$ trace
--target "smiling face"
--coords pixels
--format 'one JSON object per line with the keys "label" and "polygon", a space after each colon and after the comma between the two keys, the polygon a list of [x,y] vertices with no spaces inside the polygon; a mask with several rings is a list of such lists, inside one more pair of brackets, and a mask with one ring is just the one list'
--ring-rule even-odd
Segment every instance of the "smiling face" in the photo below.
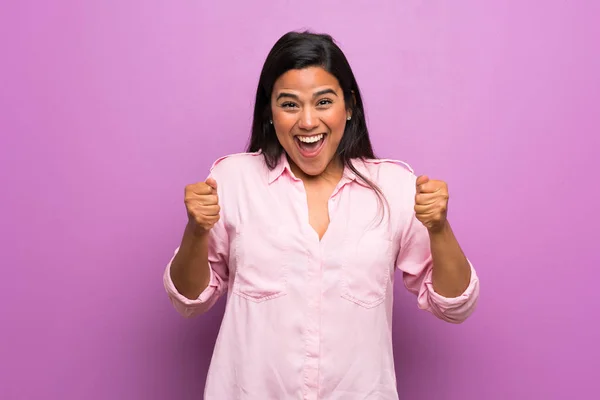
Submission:
{"label": "smiling face", "polygon": [[346,109],[343,92],[337,79],[321,67],[310,67],[288,71],[278,78],[274,85],[271,100],[272,118],[277,137],[279,141],[291,160],[294,173],[301,172],[310,176],[316,176],[332,168],[336,168],[336,151],[343,135],[347,119],[350,115],[350,111]]}

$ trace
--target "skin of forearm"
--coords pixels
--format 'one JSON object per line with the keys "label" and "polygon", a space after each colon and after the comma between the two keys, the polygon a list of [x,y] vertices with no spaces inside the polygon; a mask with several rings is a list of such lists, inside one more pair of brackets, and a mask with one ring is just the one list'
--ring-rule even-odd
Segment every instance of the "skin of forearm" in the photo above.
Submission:
{"label": "skin of forearm", "polygon": [[185,229],[179,250],[173,260],[171,267],[171,279],[178,292],[187,298],[193,300],[198,298],[201,293],[205,290],[209,283],[210,277],[210,273],[208,259],[208,251],[209,233],[205,231],[200,233],[195,232],[191,224],[188,224]]}
{"label": "skin of forearm", "polygon": [[442,296],[451,298],[460,296],[468,288],[471,278],[471,268],[449,224],[447,222],[443,227],[433,232],[429,232],[433,264],[432,282],[434,291]]}

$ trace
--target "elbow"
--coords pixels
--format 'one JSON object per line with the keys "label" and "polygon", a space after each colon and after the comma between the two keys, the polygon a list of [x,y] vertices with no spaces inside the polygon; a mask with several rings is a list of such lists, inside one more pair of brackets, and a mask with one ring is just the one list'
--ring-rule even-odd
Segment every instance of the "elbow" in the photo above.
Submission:
{"label": "elbow", "polygon": [[475,310],[476,306],[476,303],[470,307],[458,310],[447,310],[439,314],[438,317],[442,320],[449,323],[458,325],[462,324],[469,319]]}
{"label": "elbow", "polygon": [[477,308],[479,299],[479,288],[478,281],[475,281],[465,293],[457,297],[449,298],[444,297],[434,292],[432,288],[423,294],[421,300],[421,308],[427,309],[439,319],[452,324],[461,324],[470,318]]}
{"label": "elbow", "polygon": [[206,313],[211,307],[186,307],[184,306],[177,309],[178,313],[184,318],[186,319],[190,319],[201,315]]}
{"label": "elbow", "polygon": [[192,318],[204,314],[210,310],[227,287],[227,283],[218,277],[211,274],[211,279],[207,285],[198,293],[189,291],[182,288],[178,289],[171,278],[170,271],[168,267],[164,274],[163,279],[164,287],[171,303],[177,312],[185,318]]}
{"label": "elbow", "polygon": [[461,324],[468,320],[473,314],[476,310],[478,303],[478,293],[474,293],[472,297],[467,298],[465,302],[455,308],[450,308],[444,312],[444,321],[454,324]]}
{"label": "elbow", "polygon": [[212,302],[201,302],[197,300],[192,300],[181,298],[178,296],[174,296],[169,293],[169,298],[175,310],[184,318],[188,319],[204,314],[209,311],[212,306]]}
{"label": "elbow", "polygon": [[212,308],[219,296],[218,290],[214,290],[216,289],[209,286],[209,290],[205,290],[198,298],[190,299],[177,292],[171,291],[167,289],[168,295],[172,305],[179,314],[185,318],[192,318],[207,313]]}
{"label": "elbow", "polygon": [[172,304],[178,313],[185,318],[192,318],[206,313],[213,308],[213,307],[227,289],[227,285],[226,282],[219,281],[216,287],[209,285],[199,296],[193,299],[190,299],[184,296],[169,285],[166,286],[168,296]]}

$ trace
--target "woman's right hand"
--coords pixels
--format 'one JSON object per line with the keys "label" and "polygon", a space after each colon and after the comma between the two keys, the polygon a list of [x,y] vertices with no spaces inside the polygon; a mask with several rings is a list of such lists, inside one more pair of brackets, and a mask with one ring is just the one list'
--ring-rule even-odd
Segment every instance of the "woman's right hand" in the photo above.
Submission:
{"label": "woman's right hand", "polygon": [[202,235],[208,233],[220,217],[220,207],[218,203],[217,187],[217,183],[214,179],[210,178],[204,182],[200,182],[193,184],[187,185],[185,189],[185,204],[189,220],[188,224],[192,230],[196,235]]}

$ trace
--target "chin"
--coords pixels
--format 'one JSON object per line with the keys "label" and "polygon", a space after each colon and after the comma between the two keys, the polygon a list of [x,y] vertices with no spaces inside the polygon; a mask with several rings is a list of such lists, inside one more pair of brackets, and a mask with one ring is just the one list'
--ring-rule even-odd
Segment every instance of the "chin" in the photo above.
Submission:
{"label": "chin", "polygon": [[300,166],[300,168],[304,174],[315,177],[320,175],[325,171],[325,167],[305,166]]}
{"label": "chin", "polygon": [[299,169],[306,175],[315,177],[321,175],[327,168],[331,160],[331,157],[328,159],[322,156],[311,160],[306,160],[301,157],[297,157],[297,159],[293,161]]}

